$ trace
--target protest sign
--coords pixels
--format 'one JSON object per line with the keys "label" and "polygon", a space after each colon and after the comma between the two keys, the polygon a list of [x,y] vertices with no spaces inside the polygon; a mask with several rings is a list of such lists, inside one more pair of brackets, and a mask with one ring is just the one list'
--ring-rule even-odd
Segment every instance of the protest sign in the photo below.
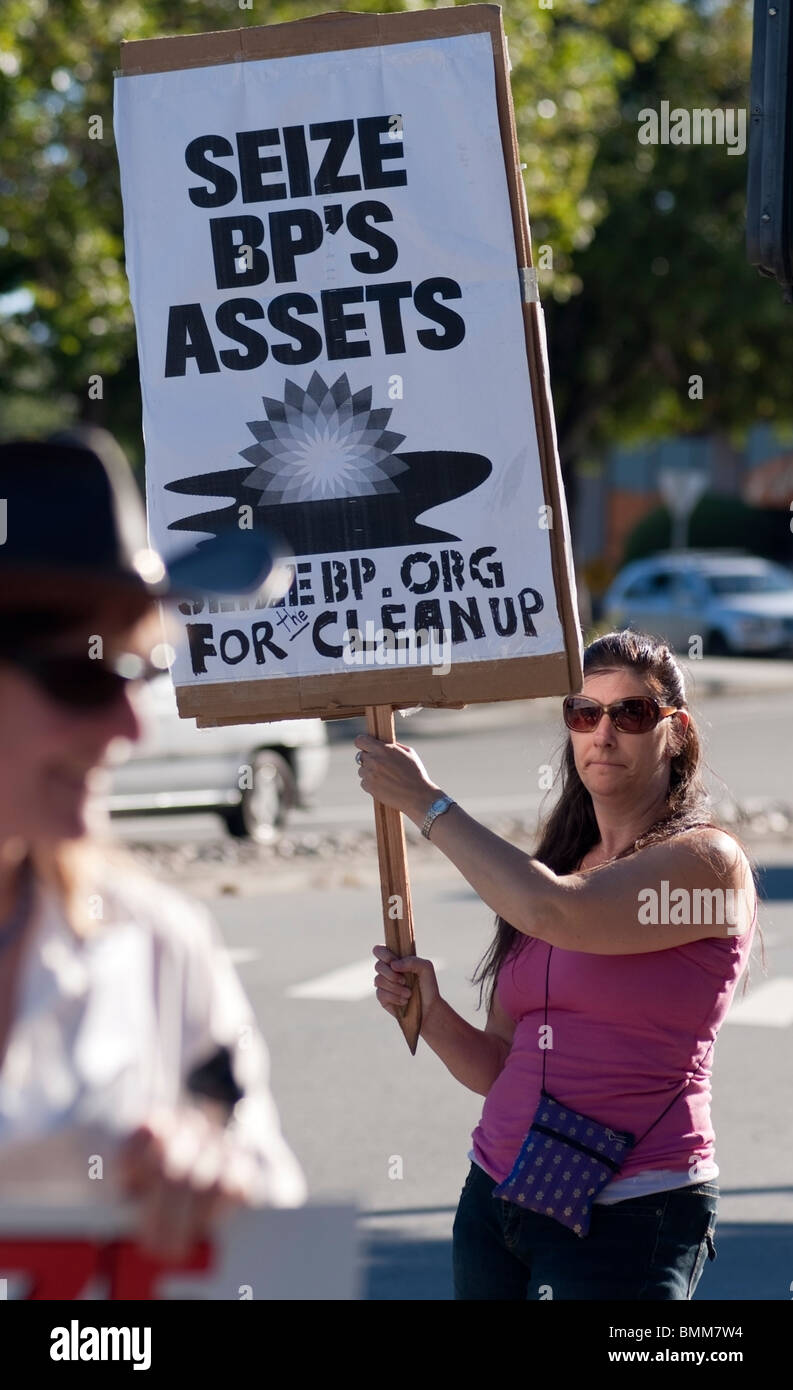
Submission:
{"label": "protest sign", "polygon": [[134,1241],[134,1212],[129,1204],[82,1206],[24,1202],[6,1192],[0,1207],[0,1298],[11,1300],[244,1300],[348,1300],[357,1297],[355,1207],[344,1203],[308,1205],[290,1209],[247,1208],[229,1215],[210,1238],[198,1242],[183,1259],[161,1260],[149,1256]]}
{"label": "protest sign", "polygon": [[181,713],[210,720],[362,713],[367,705],[453,704],[567,691],[580,674],[566,528],[530,251],[498,7],[477,6],[381,16],[344,14],[231,32],[124,43],[116,91],[116,130],[124,200],[127,265],[137,328],[143,391],[149,519],[154,542],[165,554],[231,526],[266,525],[284,535],[294,554],[291,588],[267,610],[205,602],[182,614],[187,641],[173,671]]}
{"label": "protest sign", "polygon": [[[155,547],[168,556],[189,536],[204,543],[231,529],[266,528],[282,536],[291,551],[282,594],[275,602],[199,600],[179,606],[184,638],[173,671],[180,714],[203,726],[305,716],[333,718],[367,714],[370,732],[393,740],[393,710],[566,693],[581,685],[581,639],[547,368],[547,354],[518,155],[500,7],[474,5],[385,15],[329,14],[287,24],[123,43],[114,118],[124,205],[126,257],[140,356],[150,529]],[[404,865],[404,833],[398,812],[377,817],[381,864]],[[393,935],[394,949],[414,953],[410,920]],[[382,895],[409,897],[401,870]]]}

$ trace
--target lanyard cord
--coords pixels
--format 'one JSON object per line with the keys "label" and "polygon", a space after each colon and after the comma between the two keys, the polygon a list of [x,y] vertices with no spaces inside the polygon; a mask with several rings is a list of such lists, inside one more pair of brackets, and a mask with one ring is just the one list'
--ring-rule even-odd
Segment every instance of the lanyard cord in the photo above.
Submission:
{"label": "lanyard cord", "polygon": [[[715,1037],[713,1038],[695,1071],[686,1076],[682,1086],[657,1118],[635,1142],[634,1148],[643,1141],[646,1136],[660,1121],[686,1088],[689,1082],[702,1066],[715,1042]],[[546,969],[545,998],[544,1027],[544,1042],[547,1042],[549,983],[549,977],[551,954],[553,946],[549,945]],[[544,1046],[543,1056],[542,1091],[546,1094],[546,1053],[548,1049]]]}

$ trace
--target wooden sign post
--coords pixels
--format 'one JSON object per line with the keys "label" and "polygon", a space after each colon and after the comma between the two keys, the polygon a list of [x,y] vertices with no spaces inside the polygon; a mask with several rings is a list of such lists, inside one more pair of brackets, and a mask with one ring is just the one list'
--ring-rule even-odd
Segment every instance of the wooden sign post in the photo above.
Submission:
{"label": "wooden sign post", "polygon": [[[410,956],[416,953],[404,828],[401,812],[375,801],[374,808],[386,946],[400,956]],[[420,993],[416,976],[406,973],[404,982],[411,986],[411,995],[406,1005],[399,1010],[399,1022],[411,1051],[415,1055],[422,1019]],[[367,707],[367,730],[373,736],[386,743],[394,742],[394,724],[393,709],[387,705]]]}
{"label": "wooden sign post", "polygon": [[[444,707],[565,693],[581,688],[581,649],[567,519],[556,445],[544,334],[508,77],[509,66],[499,6],[474,5],[390,14],[330,14],[286,24],[123,43],[114,115],[124,205],[126,258],[137,331],[144,410],[148,510],[153,541],[166,556],[184,546],[185,532],[202,544],[231,531],[262,527],[283,537],[291,553],[280,598],[181,604],[182,641],[173,670],[179,712],[202,727],[300,717],[366,716],[370,733],[392,740],[394,708]],[[401,815],[375,804],[386,940],[402,954],[415,952]],[[418,989],[400,1021],[413,1050],[420,1025]]]}

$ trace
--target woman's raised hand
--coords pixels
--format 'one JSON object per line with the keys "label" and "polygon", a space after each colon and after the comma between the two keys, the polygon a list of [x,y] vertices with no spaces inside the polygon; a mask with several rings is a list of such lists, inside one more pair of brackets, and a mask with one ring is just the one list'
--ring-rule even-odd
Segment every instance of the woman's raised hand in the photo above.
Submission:
{"label": "woman's raised hand", "polygon": [[423,1018],[427,1018],[430,1008],[440,997],[434,965],[430,960],[409,956],[400,957],[384,945],[378,945],[373,948],[373,953],[377,960],[374,983],[378,1001],[383,1008],[395,1017],[399,1016],[399,1011],[407,1002],[411,995],[410,981],[404,977],[410,974],[418,977]]}

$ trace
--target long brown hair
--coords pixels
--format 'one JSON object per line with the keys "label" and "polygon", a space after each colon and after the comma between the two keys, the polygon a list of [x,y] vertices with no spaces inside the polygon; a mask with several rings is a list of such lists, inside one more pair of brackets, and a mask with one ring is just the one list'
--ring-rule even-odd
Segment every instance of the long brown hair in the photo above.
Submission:
{"label": "long brown hair", "polygon": [[[533,857],[558,874],[573,873],[587,852],[601,840],[591,796],[577,772],[572,741],[568,734],[562,753],[559,796],[540,831],[539,843]],[[668,646],[645,633],[626,630],[607,633],[591,643],[584,652],[583,676],[625,668],[643,677],[661,703],[683,709],[689,713],[682,671]],[[714,824],[709,797],[702,775],[703,759],[701,740],[692,716],[683,737],[678,736],[678,749],[670,761],[670,779],[664,813],[639,837],[615,857],[620,858],[700,824]],[[498,974],[512,952],[518,950],[527,937],[499,915],[495,916],[496,935],[472,976],[472,983],[480,983],[478,1007],[482,1005],[483,993],[487,985],[487,1007],[492,1006]],[[734,837],[746,856],[757,891],[756,865],[745,847]]]}

